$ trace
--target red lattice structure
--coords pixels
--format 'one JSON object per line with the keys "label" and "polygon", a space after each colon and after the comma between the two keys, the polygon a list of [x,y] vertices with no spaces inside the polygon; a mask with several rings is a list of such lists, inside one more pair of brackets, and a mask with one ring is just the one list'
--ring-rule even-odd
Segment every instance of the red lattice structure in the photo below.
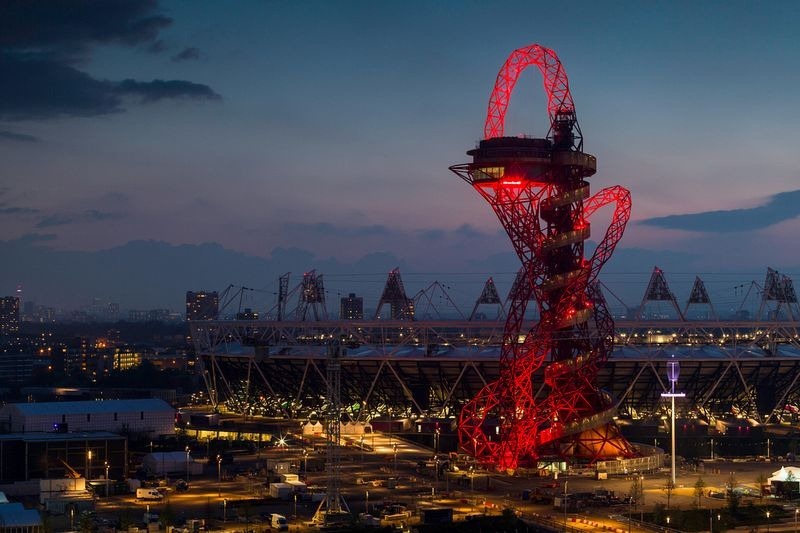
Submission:
{"label": "red lattice structure", "polygon": [[[492,206],[522,263],[523,280],[513,293],[503,335],[500,378],[484,387],[462,410],[459,422],[460,447],[484,463],[509,472],[545,456],[573,457],[592,462],[605,458],[632,457],[636,452],[620,434],[613,420],[615,410],[612,400],[595,386],[598,366],[606,360],[613,346],[614,324],[598,286],[597,276],[619,241],[631,214],[630,192],[619,186],[609,187],[590,197],[587,179],[596,172],[596,157],[585,153],[565,70],[554,51],[534,44],[514,51],[500,70],[490,99],[483,139],[477,148],[468,152],[474,162],[450,168],[469,184]],[[546,138],[504,137],[504,120],[510,97],[521,72],[530,66],[538,67],[544,78],[550,127]],[[613,219],[591,257],[584,258],[584,242],[590,235],[589,217],[599,209],[613,204]],[[535,299],[540,315],[537,323],[525,317],[529,301]],[[544,387],[532,381],[533,374],[544,364]]]}

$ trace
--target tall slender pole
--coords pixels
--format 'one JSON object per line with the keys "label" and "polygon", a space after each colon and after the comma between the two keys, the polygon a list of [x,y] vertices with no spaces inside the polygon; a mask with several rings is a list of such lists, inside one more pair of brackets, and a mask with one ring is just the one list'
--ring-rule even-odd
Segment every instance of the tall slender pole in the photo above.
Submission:
{"label": "tall slender pole", "polygon": [[564,485],[564,530],[566,533],[567,529],[567,508],[568,480],[565,480]]}
{"label": "tall slender pole", "polygon": [[[676,444],[675,421],[675,396],[673,395],[671,397],[671,478],[673,487],[676,487]],[[674,381],[673,383],[673,393],[674,395]]]}
{"label": "tall slender pole", "polygon": [[218,497],[221,497],[221,467],[222,457],[219,455],[217,455],[218,477]]}

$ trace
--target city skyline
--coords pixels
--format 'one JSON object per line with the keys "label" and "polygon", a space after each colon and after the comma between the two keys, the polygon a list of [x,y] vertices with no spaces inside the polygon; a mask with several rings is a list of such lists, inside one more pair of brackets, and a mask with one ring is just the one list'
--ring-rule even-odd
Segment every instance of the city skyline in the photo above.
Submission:
{"label": "city skyline", "polygon": [[[339,275],[384,272],[399,265],[405,277],[415,273],[449,274],[470,272],[481,286],[487,274],[515,271],[513,252],[492,215],[470,189],[447,171],[449,165],[468,161],[465,153],[480,137],[488,96],[499,66],[512,49],[536,42],[557,50],[568,72],[587,151],[599,158],[593,189],[617,182],[632,190],[634,202],[632,222],[609,271],[647,276],[655,263],[669,272],[739,274],[739,283],[771,266],[791,275],[800,271],[796,243],[799,221],[795,124],[800,115],[795,89],[799,54],[791,24],[800,9],[789,1],[760,6],[743,2],[596,5],[588,2],[556,7],[541,3],[418,2],[411,4],[242,2],[232,9],[215,4],[132,0],[110,5],[86,1],[66,11],[43,2],[28,13],[33,32],[25,32],[15,5],[0,6],[0,74],[10,82],[0,89],[0,156],[4,161],[0,191],[0,249],[18,259],[2,266],[0,294],[12,294],[19,283],[39,302],[66,284],[57,302],[108,296],[136,308],[153,275],[126,276],[124,267],[108,258],[135,257],[139,270],[209,257],[209,264],[173,264],[192,282],[173,289],[177,309],[183,290],[223,289],[227,283],[264,287],[285,270],[317,270]],[[508,133],[544,135],[547,123],[538,73],[526,72],[512,100]]]}

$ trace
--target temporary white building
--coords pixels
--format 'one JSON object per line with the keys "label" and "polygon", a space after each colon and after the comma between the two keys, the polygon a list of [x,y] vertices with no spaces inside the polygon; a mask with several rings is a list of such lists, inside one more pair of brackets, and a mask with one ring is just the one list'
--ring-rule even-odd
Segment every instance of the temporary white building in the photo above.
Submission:
{"label": "temporary white building", "polygon": [[[142,462],[143,468],[149,473],[155,475],[163,475],[167,474],[184,475],[187,471],[187,453],[182,451],[175,451],[173,452],[156,452],[145,455]],[[197,475],[202,474],[203,468],[202,463],[196,462],[188,454],[188,473],[191,475]]]}

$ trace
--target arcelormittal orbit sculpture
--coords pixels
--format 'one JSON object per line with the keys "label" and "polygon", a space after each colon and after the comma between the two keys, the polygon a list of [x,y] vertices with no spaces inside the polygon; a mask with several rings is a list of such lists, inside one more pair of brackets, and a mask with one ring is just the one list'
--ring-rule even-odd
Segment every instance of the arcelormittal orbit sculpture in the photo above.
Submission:
{"label": "arcelormittal orbit sculpture", "polygon": [[[474,162],[450,167],[492,205],[522,263],[522,281],[514,291],[504,331],[500,378],[484,387],[462,410],[459,422],[459,445],[480,460],[500,470],[513,471],[544,456],[572,457],[591,462],[605,458],[634,456],[636,452],[620,434],[614,422],[613,401],[595,386],[598,366],[606,360],[613,346],[614,325],[597,284],[597,276],[621,237],[631,213],[630,192],[619,186],[609,187],[590,197],[587,179],[596,172],[596,157],[583,152],[583,143],[565,71],[555,52],[536,44],[514,51],[500,70],[490,99],[484,134],[478,148],[468,151]],[[543,74],[550,125],[546,138],[504,137],[504,121],[510,97],[521,71],[535,65]],[[589,217],[601,207],[614,204],[613,219],[591,257],[584,257],[584,242],[590,235]],[[524,314],[531,298],[537,302],[540,319],[532,325]],[[533,382],[534,372],[544,364],[544,388]]]}

